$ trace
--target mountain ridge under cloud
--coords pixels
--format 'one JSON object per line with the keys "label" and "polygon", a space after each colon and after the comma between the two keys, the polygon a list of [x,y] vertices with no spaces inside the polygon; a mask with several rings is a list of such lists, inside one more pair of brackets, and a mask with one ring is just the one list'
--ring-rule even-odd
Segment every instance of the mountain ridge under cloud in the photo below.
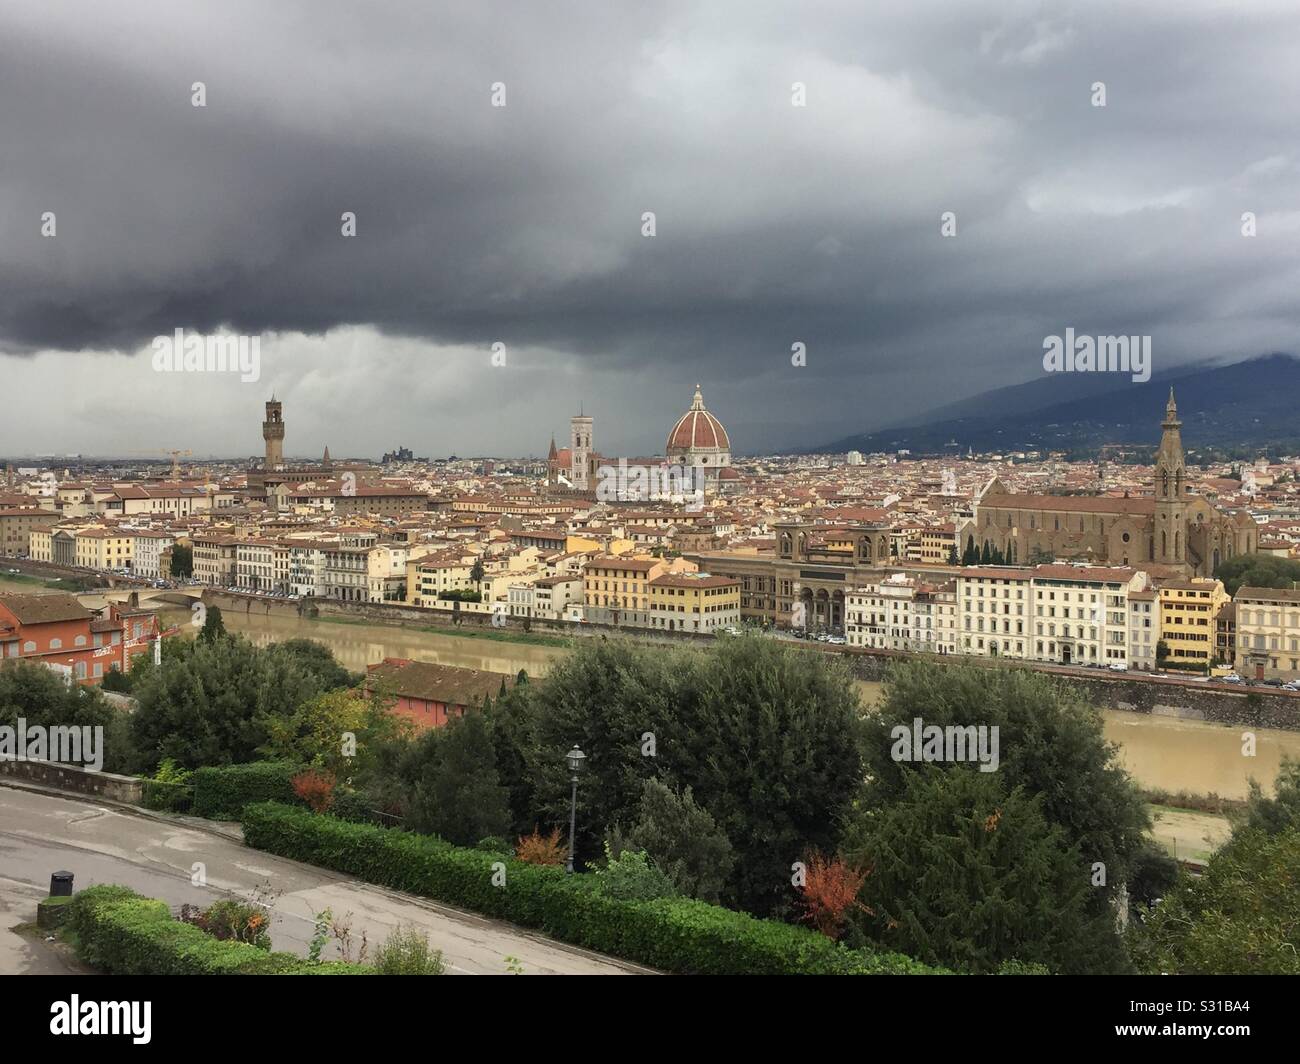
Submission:
{"label": "mountain ridge under cloud", "polygon": [[813,448],[814,454],[858,450],[867,453],[905,449],[917,453],[964,453],[969,446],[977,451],[1020,450],[1092,451],[1106,443],[1146,446],[1157,444],[1169,387],[1174,388],[1186,447],[1231,447],[1300,446],[1300,427],[1295,419],[1296,398],[1300,393],[1300,356],[1276,352],[1227,364],[1210,363],[1167,370],[1140,384],[1116,374],[1061,374],[994,390],[938,408],[909,425],[856,434]]}

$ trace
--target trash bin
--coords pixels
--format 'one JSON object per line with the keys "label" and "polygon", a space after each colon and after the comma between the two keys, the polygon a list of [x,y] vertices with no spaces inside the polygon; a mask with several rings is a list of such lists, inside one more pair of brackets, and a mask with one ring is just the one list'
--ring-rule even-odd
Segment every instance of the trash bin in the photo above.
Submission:
{"label": "trash bin", "polygon": [[71,896],[73,892],[74,873],[67,871],[57,871],[51,875],[50,886],[50,897],[57,897]]}

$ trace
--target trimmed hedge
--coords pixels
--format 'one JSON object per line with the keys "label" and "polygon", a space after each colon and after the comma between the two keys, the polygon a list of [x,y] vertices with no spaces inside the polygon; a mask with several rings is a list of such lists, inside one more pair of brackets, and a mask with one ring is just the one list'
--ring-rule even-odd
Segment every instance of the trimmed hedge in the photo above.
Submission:
{"label": "trimmed hedge", "polygon": [[292,777],[302,770],[300,765],[282,761],[263,761],[243,764],[200,768],[194,771],[191,782],[193,786],[192,813],[203,818],[237,820],[245,806],[252,802],[276,801],[288,804],[299,804],[292,785]]}
{"label": "trimmed hedge", "polygon": [[374,974],[369,968],[332,961],[316,966],[292,954],[266,951],[250,944],[213,938],[197,927],[175,920],[165,902],[140,896],[128,888],[114,884],[86,888],[75,895],[70,906],[70,925],[76,935],[80,959],[105,973],[119,975],[236,975]]}
{"label": "trimmed hedge", "polygon": [[[941,971],[899,954],[850,950],[809,929],[766,920],[694,900],[621,901],[600,894],[591,875],[567,875],[559,868],[532,865],[477,850],[455,847],[438,838],[348,821],[274,803],[246,805],[242,818],[245,843],[258,849],[356,876],[366,881],[415,894],[541,931],[570,943],[678,974],[933,974]],[[493,886],[493,862],[505,863],[505,887]]]}

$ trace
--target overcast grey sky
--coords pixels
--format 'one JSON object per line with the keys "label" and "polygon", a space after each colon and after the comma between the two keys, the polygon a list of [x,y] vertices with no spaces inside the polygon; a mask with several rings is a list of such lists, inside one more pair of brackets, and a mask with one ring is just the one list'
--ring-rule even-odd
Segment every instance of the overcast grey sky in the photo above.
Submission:
{"label": "overcast grey sky", "polygon": [[[115,1],[5,0],[0,14],[0,452],[102,452],[177,447],[232,455],[259,452],[261,405],[273,390],[285,401],[286,454],[374,455],[402,442],[422,454],[541,453],[582,401],[604,453],[655,454],[698,383],[740,452],[825,441],[1041,373],[1042,337],[1064,331],[1152,335],[1155,367],[1298,348],[1300,10],[1293,0],[1143,0],[1139,3],[893,2],[370,0]],[[261,380],[153,372],[149,343],[178,328],[262,335]],[[1242,212],[1258,214],[1258,237],[1241,236]],[[957,236],[940,236],[942,212],[956,212]],[[342,212],[356,212],[357,236],[340,235]],[[807,344],[807,366],[791,366],[792,343]],[[656,236],[641,235],[644,211],[656,212]],[[192,107],[193,82],[206,85],[206,107]],[[792,83],[806,85],[806,107],[792,106]],[[1106,107],[1092,106],[1093,83],[1105,83]],[[45,211],[56,214],[56,236],[41,235]],[[491,364],[492,343],[505,343],[505,366]]]}

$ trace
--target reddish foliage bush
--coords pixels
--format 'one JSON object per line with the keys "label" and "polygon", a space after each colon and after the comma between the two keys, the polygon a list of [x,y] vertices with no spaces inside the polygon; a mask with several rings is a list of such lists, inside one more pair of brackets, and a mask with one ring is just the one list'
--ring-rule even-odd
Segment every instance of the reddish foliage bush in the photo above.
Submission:
{"label": "reddish foliage bush", "polygon": [[519,860],[538,865],[559,865],[564,863],[567,857],[567,848],[560,842],[561,834],[559,828],[554,829],[548,836],[542,836],[536,826],[532,835],[520,837],[516,849],[516,855]]}
{"label": "reddish foliage bush", "polygon": [[292,777],[291,781],[294,793],[316,813],[325,813],[333,803],[334,799],[335,778],[331,773],[319,770],[311,769],[299,773]]}
{"label": "reddish foliage bush", "polygon": [[874,915],[871,909],[859,901],[857,895],[870,870],[850,868],[840,857],[830,858],[814,850],[805,860],[805,880],[802,890],[802,902],[806,917],[821,933],[834,940],[842,934],[845,918],[850,909],[855,909]]}

